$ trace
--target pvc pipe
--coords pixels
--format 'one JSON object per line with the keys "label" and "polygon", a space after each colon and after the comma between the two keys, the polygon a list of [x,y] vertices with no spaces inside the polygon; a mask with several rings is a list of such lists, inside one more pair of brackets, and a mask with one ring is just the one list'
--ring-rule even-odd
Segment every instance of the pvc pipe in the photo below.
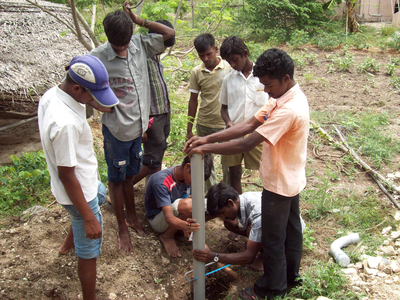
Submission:
{"label": "pvc pipe", "polygon": [[[193,234],[193,249],[205,249],[205,222],[204,199],[204,163],[203,156],[195,153],[191,158],[191,183],[192,205],[192,216],[200,225],[200,229]],[[193,282],[194,290],[194,300],[205,300],[205,263],[193,259],[193,277],[198,279]]]}
{"label": "pvc pipe", "polygon": [[346,246],[352,244],[357,243],[361,240],[358,233],[354,233],[349,235],[340,238],[336,240],[331,244],[330,251],[329,253],[333,256],[336,262],[342,267],[346,267],[350,264],[350,260],[348,256],[340,249]]}

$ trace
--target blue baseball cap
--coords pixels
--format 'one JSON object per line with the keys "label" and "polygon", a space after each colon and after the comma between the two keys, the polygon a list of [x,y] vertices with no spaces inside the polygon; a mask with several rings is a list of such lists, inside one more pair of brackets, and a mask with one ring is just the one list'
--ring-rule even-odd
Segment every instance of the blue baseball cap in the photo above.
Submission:
{"label": "blue baseball cap", "polygon": [[111,107],[116,105],[120,102],[116,96],[109,86],[108,75],[106,68],[103,64],[98,58],[91,55],[75,56],[70,63],[68,71],[70,76],[73,81],[89,90],[94,99],[101,105],[105,107]]}

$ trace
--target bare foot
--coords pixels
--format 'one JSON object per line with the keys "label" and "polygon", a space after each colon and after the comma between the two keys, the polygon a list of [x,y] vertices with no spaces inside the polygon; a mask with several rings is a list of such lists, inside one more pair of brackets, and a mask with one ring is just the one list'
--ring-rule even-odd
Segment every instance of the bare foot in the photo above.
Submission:
{"label": "bare foot", "polygon": [[74,244],[73,243],[68,245],[64,242],[59,248],[59,254],[64,255],[68,253],[69,251],[70,250],[74,248]]}
{"label": "bare foot", "polygon": [[119,250],[126,255],[133,254],[132,250],[132,246],[130,238],[129,231],[119,232],[118,237]]}
{"label": "bare foot", "polygon": [[147,236],[148,234],[142,227],[139,221],[137,220],[133,222],[128,222],[130,221],[125,220],[125,222],[127,226],[132,228],[133,229],[141,236]]}
{"label": "bare foot", "polygon": [[161,234],[160,233],[159,238],[163,244],[166,251],[171,257],[181,257],[180,251],[179,250],[173,237],[172,238],[170,237],[165,236],[165,234]]}
{"label": "bare foot", "polygon": [[59,254],[64,255],[68,253],[70,249],[74,248],[74,238],[72,228],[72,226],[70,226],[68,233],[63,243],[60,247],[59,250]]}
{"label": "bare foot", "polygon": [[229,232],[228,237],[229,239],[236,242],[239,241],[239,235],[233,232]]}
{"label": "bare foot", "polygon": [[249,266],[250,268],[256,271],[263,271],[263,267],[262,254],[260,253],[258,253],[252,264]]}

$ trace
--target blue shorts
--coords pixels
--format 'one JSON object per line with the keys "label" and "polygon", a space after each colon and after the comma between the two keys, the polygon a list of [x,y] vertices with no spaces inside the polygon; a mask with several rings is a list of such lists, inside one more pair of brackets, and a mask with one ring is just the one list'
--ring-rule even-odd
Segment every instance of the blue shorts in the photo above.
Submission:
{"label": "blue shorts", "polygon": [[141,137],[136,138],[135,140],[126,142],[120,141],[114,137],[107,127],[103,123],[102,130],[104,141],[104,146],[105,158],[108,168],[108,181],[111,182],[116,183],[125,181],[126,176],[133,176],[139,173],[141,167],[142,159]]}
{"label": "blue shorts", "polygon": [[[75,207],[74,205],[63,205],[70,215],[71,222],[74,238],[74,242],[76,254],[79,258],[86,259],[91,259],[96,258],[100,255],[101,251],[102,238],[96,239],[90,239],[85,237],[85,231],[84,222],[83,218]],[[93,212],[95,216],[99,222],[102,228],[102,217],[99,205],[104,204],[106,197],[106,187],[99,180],[98,185],[98,193],[96,197],[88,203]]]}

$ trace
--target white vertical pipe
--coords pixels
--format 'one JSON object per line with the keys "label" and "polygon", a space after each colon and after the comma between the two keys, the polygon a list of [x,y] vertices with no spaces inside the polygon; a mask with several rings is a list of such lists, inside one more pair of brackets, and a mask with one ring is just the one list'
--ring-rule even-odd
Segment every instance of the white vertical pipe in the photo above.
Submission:
{"label": "white vertical pipe", "polygon": [[[200,229],[193,234],[193,249],[205,249],[205,220],[204,197],[204,160],[202,155],[198,154],[194,154],[191,158],[191,183],[192,205],[192,215],[196,222],[200,224]],[[193,260],[193,276],[198,279],[194,281],[194,300],[205,300],[205,263]]]}

